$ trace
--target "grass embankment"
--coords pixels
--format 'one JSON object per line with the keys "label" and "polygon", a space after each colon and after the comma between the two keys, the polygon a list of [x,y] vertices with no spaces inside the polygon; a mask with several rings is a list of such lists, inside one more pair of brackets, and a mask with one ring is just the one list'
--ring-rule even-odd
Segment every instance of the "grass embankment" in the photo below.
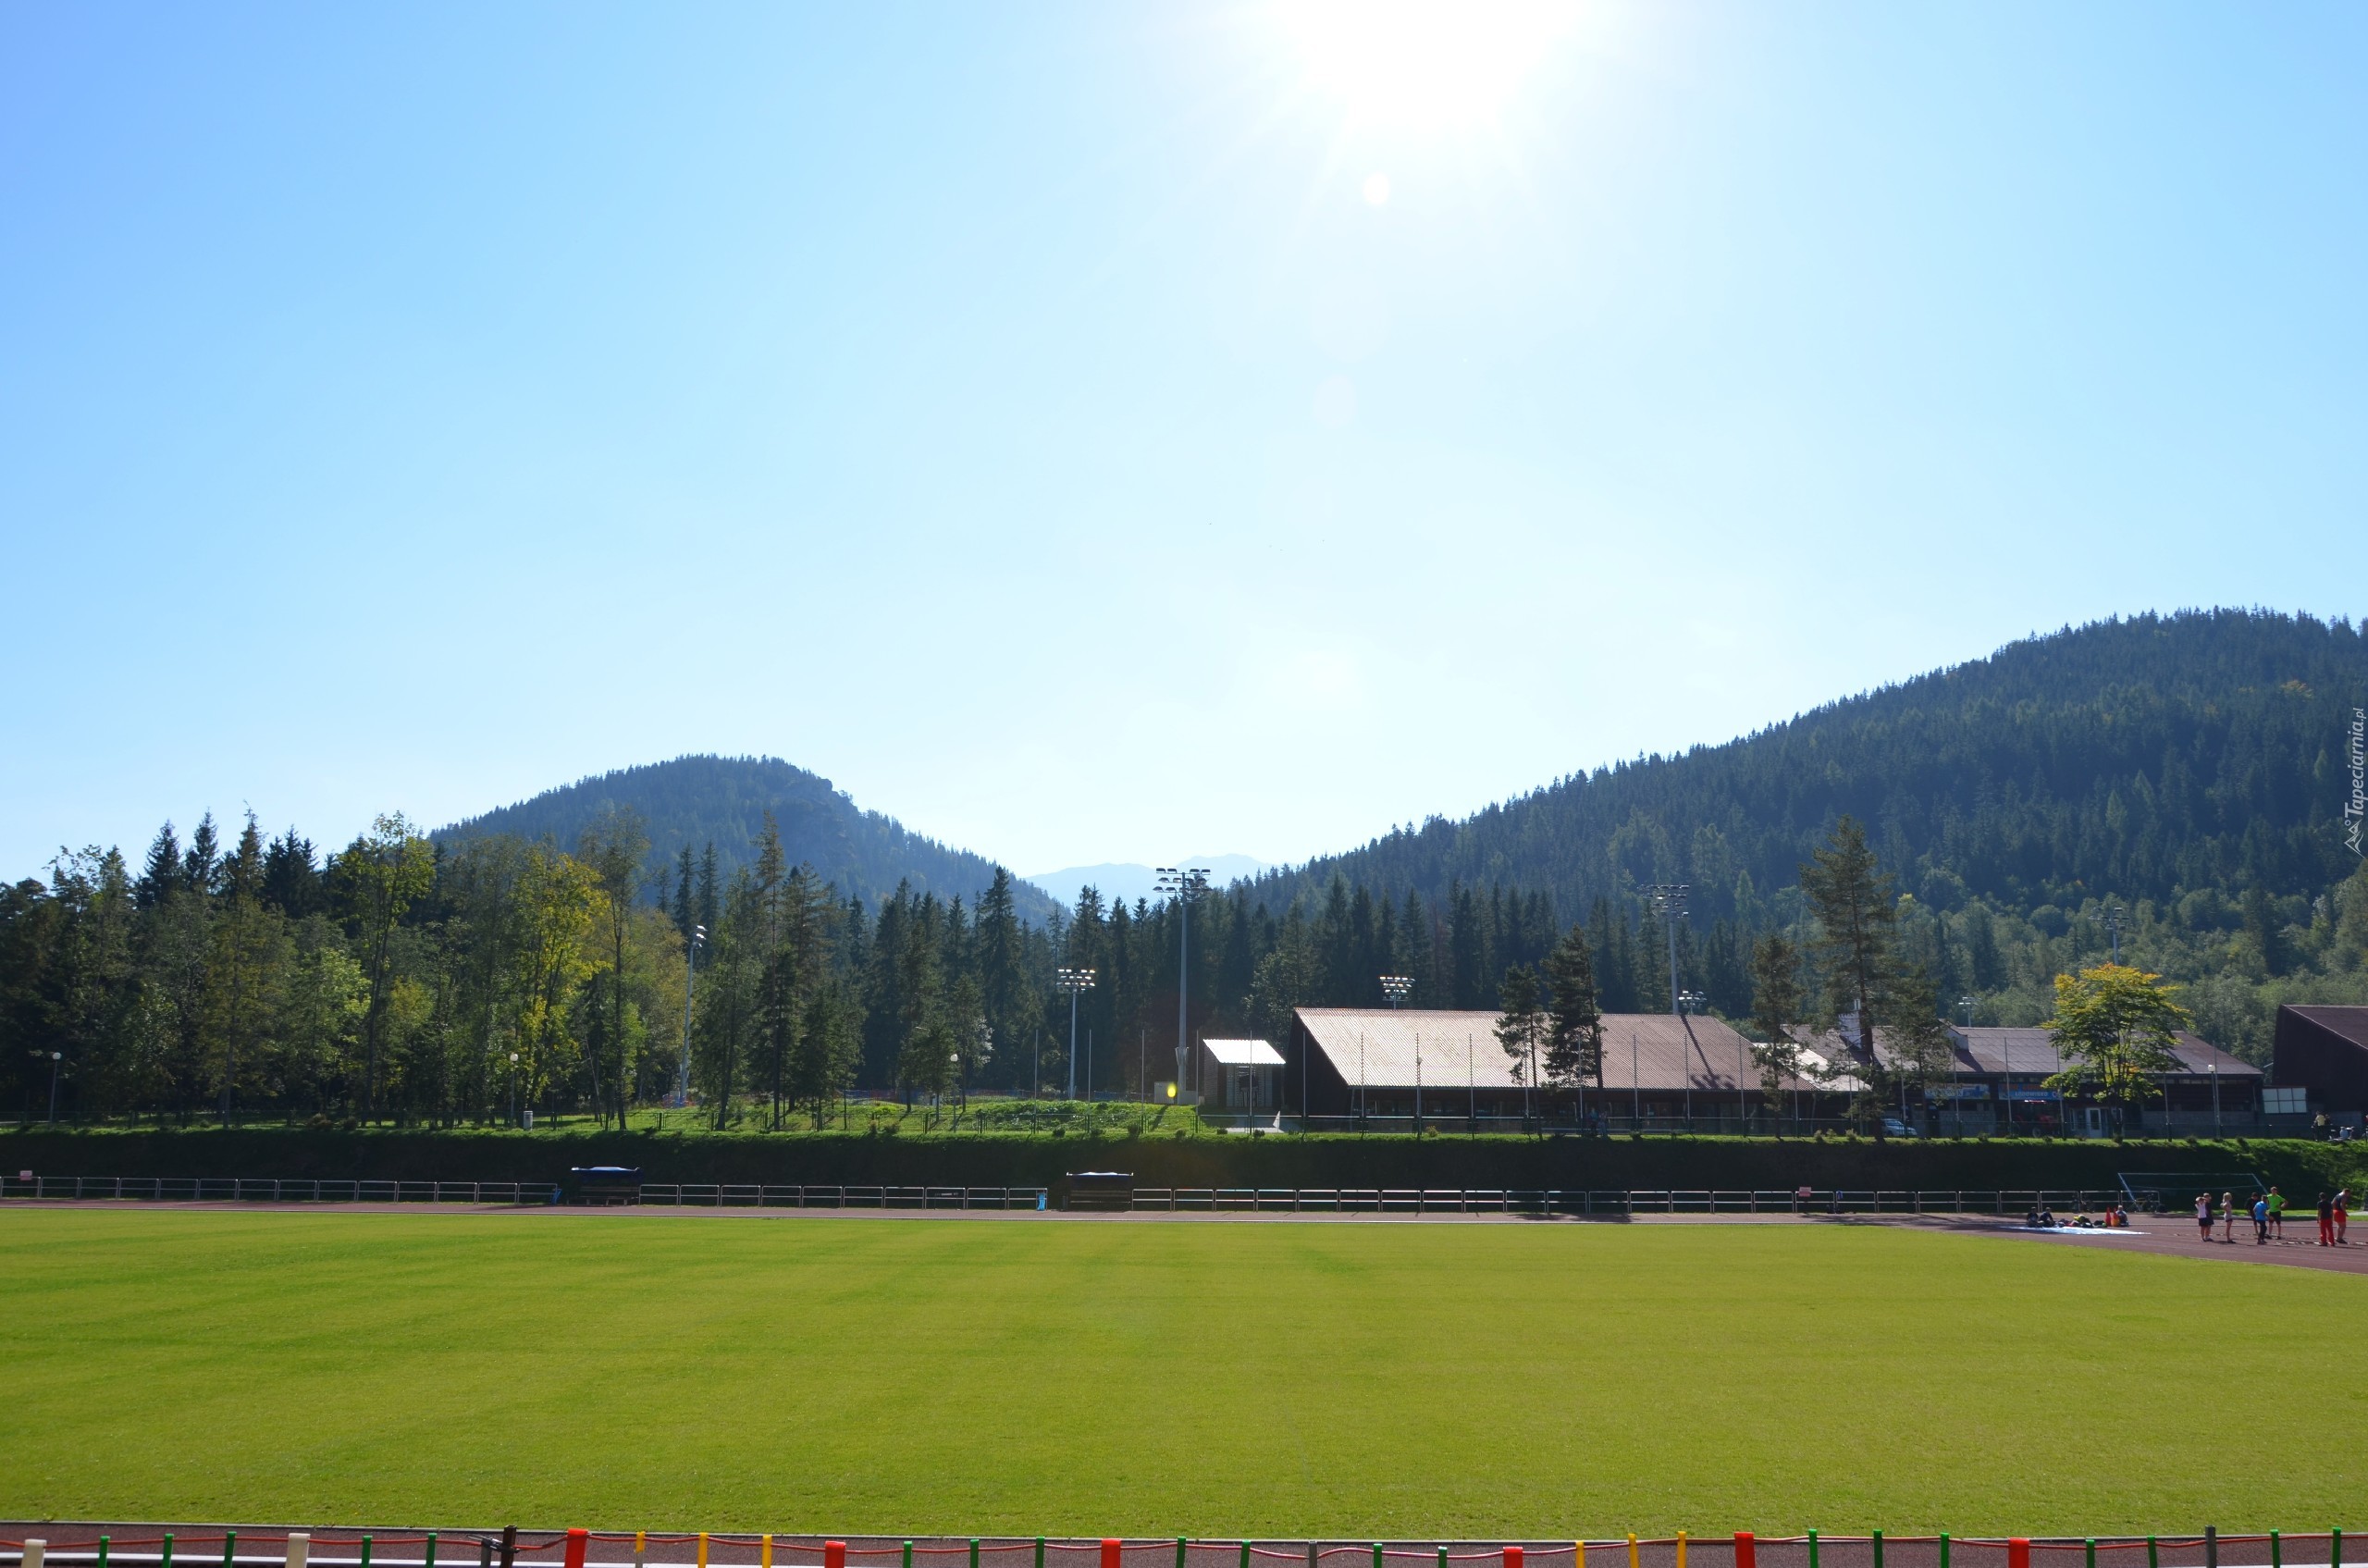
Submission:
{"label": "grass embankment", "polygon": [[0,1212],[3,1511],[21,1516],[579,1524],[607,1528],[1507,1537],[1696,1529],[2090,1532],[2368,1525],[2360,1505],[2368,1407],[2368,1278],[1860,1228],[1112,1224],[633,1216],[441,1216],[18,1210]]}

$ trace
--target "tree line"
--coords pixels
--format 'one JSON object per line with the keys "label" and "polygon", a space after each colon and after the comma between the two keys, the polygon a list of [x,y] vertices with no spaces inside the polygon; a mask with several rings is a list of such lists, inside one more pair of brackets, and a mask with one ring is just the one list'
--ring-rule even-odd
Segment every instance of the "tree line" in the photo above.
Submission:
{"label": "tree line", "polygon": [[851,1093],[938,1101],[968,1093],[1058,1094],[1069,1084],[1069,1009],[1057,969],[1093,972],[1077,1006],[1078,1087],[1133,1095],[1173,1075],[1179,982],[1191,1034],[1289,1039],[1295,1006],[1384,1005],[1380,976],[1409,977],[1413,1006],[1505,1011],[1526,1082],[1600,1076],[1589,1018],[1671,1007],[1673,985],[1763,1043],[1770,1078],[1791,1069],[1798,1043],[1845,1016],[1882,1025],[1901,1055],[1862,1076],[1879,1099],[1941,1070],[1946,1020],[2041,1024],[2056,1014],[2059,982],[2123,948],[2132,966],[2189,982],[2182,1001],[2200,1033],[2261,1060],[2276,999],[2359,1000],[2368,974],[2368,876],[2356,875],[2306,907],[2231,900],[2226,924],[2143,900],[2094,897],[2049,920],[1973,900],[1942,910],[1900,889],[1865,827],[1845,816],[1801,864],[1780,921],[1665,920],[1645,887],[1604,894],[1567,925],[1545,892],[1451,883],[1441,899],[1333,879],[1277,907],[1265,883],[1209,890],[1190,902],[1104,901],[1095,889],[1041,922],[1023,920],[1006,870],[969,900],[902,886],[872,904],[790,858],[768,817],[752,860],[726,871],[711,846],[654,865],[640,819],[612,807],[568,846],[493,833],[441,846],[391,815],[326,857],[293,829],[266,840],[251,816],[227,846],[209,817],[183,843],[168,823],[135,869],[114,848],[62,854],[42,877],[0,888],[0,1078],[18,1116],[92,1120],[490,1123],[529,1109],[594,1116],[609,1125],[688,1091],[718,1125],[819,1125]]}

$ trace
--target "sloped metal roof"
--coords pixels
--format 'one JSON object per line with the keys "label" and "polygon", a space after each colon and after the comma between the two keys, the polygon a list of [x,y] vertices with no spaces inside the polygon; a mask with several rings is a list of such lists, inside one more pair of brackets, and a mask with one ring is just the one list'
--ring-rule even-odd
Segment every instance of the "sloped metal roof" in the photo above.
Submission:
{"label": "sloped metal roof", "polygon": [[1235,1040],[1204,1039],[1200,1043],[1218,1064],[1229,1067],[1281,1067],[1286,1065],[1283,1056],[1263,1039]]}
{"label": "sloped metal roof", "polygon": [[[1432,1086],[1518,1089],[1513,1062],[1494,1033],[1502,1014],[1491,1011],[1301,1007],[1296,1013],[1312,1040],[1347,1083],[1377,1088],[1412,1087],[1416,1081],[1418,1052],[1422,1083]],[[1746,1039],[1714,1017],[1608,1013],[1603,1019],[1605,1092],[1696,1090],[1734,1093],[1739,1070],[1745,1089],[1758,1091],[1762,1083]],[[1813,1091],[1824,1086],[1805,1079],[1785,1080],[1782,1089]]]}

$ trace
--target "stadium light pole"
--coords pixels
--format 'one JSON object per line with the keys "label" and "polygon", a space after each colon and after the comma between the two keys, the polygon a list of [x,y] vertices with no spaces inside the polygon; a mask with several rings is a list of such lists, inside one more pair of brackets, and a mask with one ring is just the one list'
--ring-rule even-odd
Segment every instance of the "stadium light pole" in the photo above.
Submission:
{"label": "stadium light pole", "polygon": [[1668,939],[1668,957],[1673,1012],[1682,1016],[1685,1008],[1679,1000],[1674,939],[1676,922],[1687,915],[1689,884],[1655,884],[1648,890],[1654,907],[1663,916]]}
{"label": "stadium light pole", "polygon": [[2117,902],[2109,902],[2104,912],[2104,922],[2110,934],[2112,945],[2112,962],[2117,966],[2121,963],[2120,940],[2123,916],[2121,908]]}
{"label": "stadium light pole", "polygon": [[1385,974],[1377,978],[1392,1009],[1396,1010],[1402,1000],[1410,994],[1414,982],[1412,977]]}
{"label": "stadium light pole", "polygon": [[54,1128],[56,1117],[57,1091],[60,1067],[62,1062],[62,1051],[53,1050],[49,1055],[52,1066],[47,1124]]}
{"label": "stadium light pole", "polygon": [[690,1060],[690,1036],[697,953],[705,942],[705,927],[695,923],[686,945],[686,977],[685,998],[676,1104],[678,1108],[686,1107]]}
{"label": "stadium light pole", "polygon": [[1094,988],[1096,971],[1090,968],[1062,968],[1056,969],[1056,986],[1067,994],[1071,1004],[1071,1020],[1067,1099],[1075,1101],[1077,1093],[1077,1047],[1079,998],[1081,992]]}
{"label": "stadium light pole", "polygon": [[1188,1014],[1189,957],[1189,911],[1191,904],[1208,890],[1209,868],[1157,868],[1157,890],[1169,895],[1178,907],[1179,925],[1178,1012],[1178,1051],[1179,1080],[1189,1056]]}

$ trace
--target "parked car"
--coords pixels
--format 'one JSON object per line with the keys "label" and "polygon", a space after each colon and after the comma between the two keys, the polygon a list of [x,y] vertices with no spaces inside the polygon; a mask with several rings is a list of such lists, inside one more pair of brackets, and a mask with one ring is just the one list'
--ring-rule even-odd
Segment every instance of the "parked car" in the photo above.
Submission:
{"label": "parked car", "polygon": [[1884,1136],[1888,1138],[1913,1139],[1919,1136],[1918,1130],[1906,1123],[1895,1117],[1884,1117],[1881,1123]]}

